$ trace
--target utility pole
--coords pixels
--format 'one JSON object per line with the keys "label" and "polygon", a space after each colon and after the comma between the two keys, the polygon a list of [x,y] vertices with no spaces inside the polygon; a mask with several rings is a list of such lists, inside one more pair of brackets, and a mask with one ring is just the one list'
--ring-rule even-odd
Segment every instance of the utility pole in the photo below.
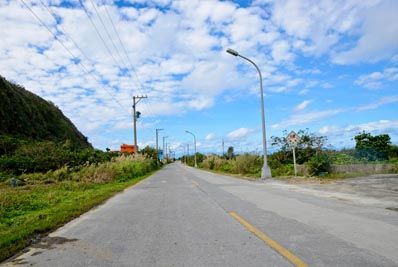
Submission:
{"label": "utility pole", "polygon": [[[186,153],[185,146],[183,145],[182,144],[183,152],[182,163],[184,163],[184,157],[187,157],[186,156]],[[186,162],[186,158],[185,159]]]}
{"label": "utility pole", "polygon": [[136,151],[138,151],[137,142],[137,137],[136,124],[137,120],[140,116],[141,113],[136,111],[136,105],[143,99],[148,97],[146,96],[133,96],[133,114],[134,132],[134,144]]}
{"label": "utility pole", "polygon": [[169,154],[169,158],[172,158],[172,151],[170,146],[168,147],[169,149],[168,150]]}
{"label": "utility pole", "polygon": [[224,156],[224,140],[222,137],[222,156]]}
{"label": "utility pole", "polygon": [[169,137],[167,136],[163,136],[163,158],[164,160],[166,155],[165,152],[165,139]]}
{"label": "utility pole", "polygon": [[194,154],[195,152],[194,157],[194,167],[197,168],[197,163],[196,152],[197,154],[196,147],[196,138],[195,134],[189,131],[185,130],[185,132],[193,136],[194,142]]}
{"label": "utility pole", "polygon": [[156,130],[156,150],[157,156],[156,154],[157,160],[158,162],[159,160],[159,153],[158,138],[158,132],[164,130],[161,128],[159,129],[158,127]]}

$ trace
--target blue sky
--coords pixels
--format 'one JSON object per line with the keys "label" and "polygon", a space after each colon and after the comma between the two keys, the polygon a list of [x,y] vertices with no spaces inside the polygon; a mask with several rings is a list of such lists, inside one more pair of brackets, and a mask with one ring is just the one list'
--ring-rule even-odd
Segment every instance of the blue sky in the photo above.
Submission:
{"label": "blue sky", "polygon": [[[256,70],[245,61],[225,53],[226,48],[232,48],[257,62],[263,74],[267,136],[280,135],[285,131],[304,129],[328,137],[328,144],[336,148],[350,147],[354,145],[353,136],[364,130],[374,134],[389,133],[394,144],[398,143],[398,27],[395,16],[398,12],[398,2],[377,0],[353,1],[267,0],[243,1],[213,1],[127,0],[121,1],[101,0],[74,1],[46,0],[0,1],[0,74],[57,105],[89,139],[95,147],[116,149],[123,143],[132,143],[132,96],[146,94],[149,98],[139,103],[138,109],[142,114],[138,127],[138,140],[141,147],[155,144],[155,128],[165,128],[160,136],[167,135],[171,148],[182,153],[182,146],[193,142],[185,129],[196,133],[200,152],[221,152],[221,140],[243,152],[261,151],[261,131],[259,85]],[[23,2],[34,12],[62,44],[33,15]],[[269,152],[278,149],[270,146]]]}

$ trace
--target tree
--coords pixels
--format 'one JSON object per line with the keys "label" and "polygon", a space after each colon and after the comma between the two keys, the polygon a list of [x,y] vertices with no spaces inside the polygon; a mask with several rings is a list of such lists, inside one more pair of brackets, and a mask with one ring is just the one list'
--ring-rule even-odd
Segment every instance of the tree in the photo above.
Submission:
{"label": "tree", "polygon": [[140,153],[146,157],[147,158],[151,158],[155,160],[157,159],[157,152],[156,148],[150,147],[151,146],[146,146],[146,147],[140,150]]}
{"label": "tree", "polygon": [[364,131],[363,132],[355,136],[356,146],[355,145],[356,153],[357,158],[365,158],[371,161],[380,160],[384,160],[388,159],[388,153],[390,150],[391,142],[389,134],[382,134],[374,136]]}
{"label": "tree", "polygon": [[[301,164],[308,161],[311,157],[315,155],[320,153],[328,138],[324,136],[319,136],[314,133],[310,133],[308,128],[304,130],[300,130],[296,133],[300,136],[300,140],[297,146],[296,151],[296,157],[297,163]],[[289,145],[287,138],[288,132],[285,130],[282,137],[278,137],[274,136],[271,137],[271,145],[281,147],[279,152],[273,154],[275,158],[283,163],[292,163],[292,150]]]}
{"label": "tree", "polygon": [[231,145],[229,148],[228,146],[227,153],[227,157],[228,159],[232,159],[234,156],[234,149]]}
{"label": "tree", "polygon": [[389,159],[394,158],[398,158],[398,146],[395,145],[391,145],[389,151],[388,157]]}

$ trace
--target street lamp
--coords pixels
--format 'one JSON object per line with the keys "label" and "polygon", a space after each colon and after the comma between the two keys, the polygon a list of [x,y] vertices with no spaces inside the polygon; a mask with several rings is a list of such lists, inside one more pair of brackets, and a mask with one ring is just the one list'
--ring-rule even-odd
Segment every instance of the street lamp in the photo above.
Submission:
{"label": "street lamp", "polygon": [[165,139],[169,137],[167,136],[163,136],[163,159],[165,159]]}
{"label": "street lamp", "polygon": [[192,132],[185,130],[185,132],[192,135],[194,139],[194,165],[196,169],[197,166],[196,151],[196,137]]}
{"label": "street lamp", "polygon": [[157,163],[159,160],[159,154],[158,139],[158,132],[163,130],[165,130],[161,128],[157,128],[156,131],[156,148],[157,156],[156,154],[157,158]]}
{"label": "street lamp", "polygon": [[242,58],[248,61],[252,64],[254,65],[258,72],[260,81],[261,106],[262,120],[262,125],[263,145],[263,152],[264,162],[261,173],[261,179],[271,178],[272,177],[270,168],[269,167],[267,163],[267,159],[266,138],[265,120],[264,103],[263,88],[262,79],[262,75],[260,70],[258,66],[250,59],[242,55],[241,55],[236,51],[232,49],[227,49],[226,52],[234,56],[237,56]]}

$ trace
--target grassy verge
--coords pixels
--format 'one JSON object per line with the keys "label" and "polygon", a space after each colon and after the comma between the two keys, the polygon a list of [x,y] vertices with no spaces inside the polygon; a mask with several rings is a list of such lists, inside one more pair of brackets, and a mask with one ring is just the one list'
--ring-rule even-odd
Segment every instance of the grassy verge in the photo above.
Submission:
{"label": "grassy verge", "polygon": [[[301,184],[310,183],[327,184],[339,180],[364,176],[370,175],[372,174],[358,173],[333,173],[321,177],[313,176],[310,177],[306,176],[297,176],[287,175],[273,176],[272,179],[282,181],[293,184]],[[208,169],[203,167],[199,167],[203,170],[214,173],[219,174],[230,176],[235,178],[247,180],[251,181],[255,181],[259,179],[259,174],[238,174],[220,170]]]}
{"label": "grassy verge", "polygon": [[23,186],[11,188],[7,182],[0,185],[0,261],[6,259],[25,247],[40,236],[59,227],[104,201],[118,192],[138,182],[148,176],[157,168],[143,160],[139,162],[124,160],[119,162],[105,163],[96,167],[89,166],[76,173],[71,174],[62,176],[64,180],[51,180],[42,177],[50,176],[54,177],[54,174],[30,175],[36,179],[30,180]]}
{"label": "grassy verge", "polygon": [[199,168],[202,169],[202,170],[217,174],[220,174],[233,177],[236,178],[245,180],[254,181],[258,180],[260,178],[258,175],[254,175],[246,174],[245,175],[241,174],[237,174],[229,172],[218,170],[214,170],[208,169],[201,167]]}

